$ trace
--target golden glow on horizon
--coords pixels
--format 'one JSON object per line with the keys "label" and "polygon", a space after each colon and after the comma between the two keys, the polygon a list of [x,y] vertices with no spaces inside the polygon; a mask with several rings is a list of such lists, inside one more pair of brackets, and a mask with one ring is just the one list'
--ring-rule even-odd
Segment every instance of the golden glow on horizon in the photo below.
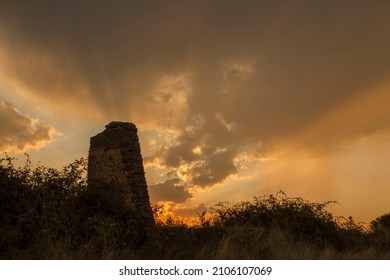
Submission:
{"label": "golden glow on horizon", "polygon": [[188,226],[195,226],[199,225],[199,218],[194,212],[194,215],[188,216],[178,214],[178,210],[179,211],[183,209],[186,209],[186,207],[179,207],[178,205],[171,202],[159,202],[157,208],[158,206],[158,212],[156,216],[155,214],[155,219],[156,223],[166,224],[170,224],[175,223],[179,225],[184,224]]}

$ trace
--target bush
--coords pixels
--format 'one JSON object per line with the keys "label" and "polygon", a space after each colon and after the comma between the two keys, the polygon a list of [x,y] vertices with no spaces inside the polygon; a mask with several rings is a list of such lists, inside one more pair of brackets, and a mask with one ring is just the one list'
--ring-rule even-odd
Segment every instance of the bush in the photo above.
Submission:
{"label": "bush", "polygon": [[271,195],[258,197],[254,197],[253,202],[246,201],[230,206],[226,203],[220,203],[216,211],[217,215],[214,222],[216,225],[227,226],[250,226],[263,227],[267,229],[277,229],[289,232],[291,237],[296,241],[304,240],[312,242],[322,247],[331,245],[339,249],[344,249],[353,240],[347,240],[345,237],[353,232],[357,235],[364,236],[364,228],[359,226],[351,218],[344,223],[340,223],[332,214],[325,210],[328,205],[336,202],[332,201],[328,201],[321,203],[313,203],[298,197],[294,198],[287,197],[283,191],[279,191],[276,195]]}
{"label": "bush", "polygon": [[375,247],[382,250],[389,251],[390,249],[390,213],[386,213],[372,221],[371,224],[371,231],[370,238],[371,236],[371,241]]}
{"label": "bush", "polygon": [[86,168],[86,161],[83,159],[77,160],[65,167],[61,171],[51,168],[47,168],[41,165],[33,169],[29,156],[26,154],[26,161],[23,167],[16,168],[13,164],[14,159],[5,154],[4,158],[0,160],[0,202],[1,212],[0,217],[1,223],[0,228],[3,234],[1,234],[0,249],[4,252],[14,253],[14,249],[19,250],[31,249],[31,244],[42,249],[47,253],[49,258],[51,247],[57,240],[66,236],[73,226],[71,222],[77,212],[75,207],[75,203],[80,193],[86,189],[86,179],[84,175]]}
{"label": "bush", "polygon": [[371,228],[374,230],[383,229],[390,230],[390,212],[389,212],[377,218],[373,221],[371,223]]}

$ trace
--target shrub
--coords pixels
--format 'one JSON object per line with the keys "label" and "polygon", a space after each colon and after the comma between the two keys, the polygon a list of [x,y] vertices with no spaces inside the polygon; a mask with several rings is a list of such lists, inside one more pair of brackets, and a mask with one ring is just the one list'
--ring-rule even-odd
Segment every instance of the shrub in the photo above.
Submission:
{"label": "shrub", "polygon": [[[263,227],[269,229],[279,229],[283,231],[288,231],[293,239],[297,241],[302,240],[310,241],[320,246],[331,245],[339,249],[345,248],[346,242],[341,235],[343,231],[349,231],[351,230],[338,223],[331,213],[325,210],[328,205],[336,202],[332,201],[328,201],[320,203],[313,203],[298,197],[293,198],[287,197],[283,191],[279,191],[276,195],[272,195],[258,197],[254,197],[253,202],[248,201],[239,203],[231,206],[225,203],[220,203],[216,211],[217,215],[214,222],[216,225],[229,226],[252,226]],[[350,220],[348,225],[352,228],[353,220]],[[358,230],[357,225],[353,230]]]}
{"label": "shrub", "polygon": [[377,218],[373,221],[371,223],[371,228],[374,230],[381,229],[385,229],[390,230],[390,212],[389,212]]}
{"label": "shrub", "polygon": [[386,251],[390,251],[390,212],[385,214],[384,214],[377,218],[371,222],[371,231],[370,238],[371,236],[371,241],[376,248]]}

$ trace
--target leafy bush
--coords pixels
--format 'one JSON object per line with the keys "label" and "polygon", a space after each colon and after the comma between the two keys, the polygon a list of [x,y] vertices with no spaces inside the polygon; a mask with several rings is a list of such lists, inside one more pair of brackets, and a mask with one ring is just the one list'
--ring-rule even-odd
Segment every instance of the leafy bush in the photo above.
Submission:
{"label": "leafy bush", "polygon": [[134,213],[129,212],[125,215],[120,217],[108,213],[107,209],[102,209],[87,186],[86,173],[87,161],[82,158],[65,167],[60,171],[40,165],[33,168],[28,154],[24,167],[16,168],[13,163],[14,159],[5,154],[0,166],[0,249],[2,258],[19,258],[22,254],[27,258],[68,258],[63,252],[73,255],[76,251],[81,257],[94,258],[107,255],[107,252],[124,245],[138,246],[146,236]]}
{"label": "leafy bush", "polygon": [[272,195],[258,197],[254,197],[253,202],[248,201],[239,203],[232,206],[226,203],[220,203],[216,211],[217,215],[214,222],[216,225],[227,226],[248,226],[263,227],[267,229],[277,229],[289,232],[291,237],[296,241],[303,240],[309,241],[323,247],[329,245],[331,245],[339,249],[344,249],[353,241],[360,242],[360,240],[354,240],[346,238],[351,236],[354,232],[355,236],[364,237],[364,227],[356,224],[351,217],[343,222],[339,222],[332,214],[325,210],[328,205],[336,202],[332,201],[328,201],[320,203],[313,203],[298,197],[294,198],[288,197],[283,191],[279,191],[276,195]]}
{"label": "leafy bush", "polygon": [[371,222],[371,226],[373,230],[382,229],[390,230],[390,212],[389,212],[377,218],[373,221]]}
{"label": "leafy bush", "polygon": [[386,213],[377,218],[371,222],[371,233],[370,235],[372,244],[379,249],[389,251],[390,249],[390,213]]}

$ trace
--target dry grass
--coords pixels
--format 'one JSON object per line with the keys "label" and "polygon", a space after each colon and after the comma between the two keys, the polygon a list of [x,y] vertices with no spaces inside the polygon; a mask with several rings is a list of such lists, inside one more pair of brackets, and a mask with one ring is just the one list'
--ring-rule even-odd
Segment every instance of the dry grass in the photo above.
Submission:
{"label": "dry grass", "polygon": [[[334,260],[375,259],[390,259],[390,253],[379,250],[373,247],[360,250],[353,250],[339,251],[332,247],[320,248],[312,244],[303,241],[295,242],[284,232],[280,230],[273,230],[267,231],[260,228],[254,228],[250,229],[246,228],[238,228],[229,232],[220,240],[216,246],[206,244],[195,257],[201,259],[262,259],[285,260]],[[210,250],[209,245],[217,250]]]}

